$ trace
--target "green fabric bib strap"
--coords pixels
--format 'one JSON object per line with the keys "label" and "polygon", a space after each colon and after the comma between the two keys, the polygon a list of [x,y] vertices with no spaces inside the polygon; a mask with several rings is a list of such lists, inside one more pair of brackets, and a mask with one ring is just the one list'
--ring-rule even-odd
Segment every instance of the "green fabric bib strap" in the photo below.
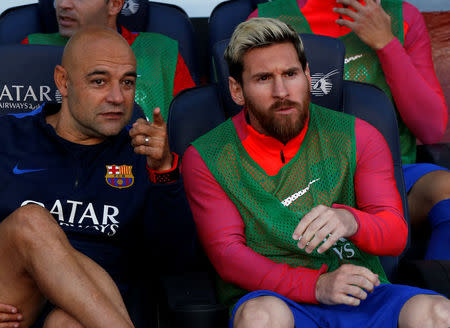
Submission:
{"label": "green fabric bib strap", "polygon": [[37,34],[31,34],[28,36],[29,44],[35,44],[50,45],[61,46],[65,46],[68,40],[68,38],[60,36],[59,33],[45,34],[39,33],[35,33]]}
{"label": "green fabric bib strap", "polygon": [[[384,91],[395,105],[390,89],[386,81],[382,68],[375,51],[361,41],[355,33],[352,32],[339,38],[344,42],[346,49],[344,78],[348,80],[363,82],[375,85]],[[295,30],[299,33],[312,33],[310,26],[305,17],[301,12],[297,4],[297,0],[272,0],[274,1],[263,3],[258,5],[258,15],[261,17],[270,17],[277,18],[289,24]],[[397,115],[403,164],[410,164],[415,162],[416,154],[416,140],[403,121],[397,110]],[[391,17],[392,32],[400,41],[403,45],[404,38],[403,23],[403,10],[402,1],[396,0],[382,0],[381,3],[383,8]]]}
{"label": "green fabric bib strap", "polygon": [[[153,108],[160,107],[163,118],[167,121],[168,112],[170,103],[173,97],[173,91],[174,79],[178,56],[178,42],[161,34],[153,33],[140,33],[131,46],[137,60],[137,65],[138,75],[136,87],[135,102],[139,104],[151,122],[153,119]],[[60,36],[57,32],[53,34],[32,34],[28,36],[29,44],[43,44],[50,45],[65,46],[68,39]]]}
{"label": "green fabric bib strap", "polygon": [[173,96],[173,91],[174,79],[178,56],[178,42],[161,34],[155,33],[140,33],[133,43],[131,47],[136,56],[138,75],[135,99],[138,104],[142,107],[147,117],[152,121],[153,119],[153,108],[160,107],[163,118],[167,121],[169,106]]}
{"label": "green fabric bib strap", "polygon": [[[382,282],[388,281],[377,257],[368,254],[360,250],[350,241],[342,238],[327,252],[320,254],[315,251],[310,255],[298,248],[291,236],[302,217],[314,207],[321,204],[331,206],[336,203],[356,207],[353,179],[356,165],[356,150],[354,132],[354,117],[333,111],[311,104],[308,130],[297,155],[274,176],[268,176],[260,166],[248,155],[238,137],[233,122],[229,120],[193,143],[209,170],[239,210],[245,225],[245,231],[247,246],[275,262],[288,264],[292,267],[302,267],[318,269],[325,263],[331,272],[344,263],[350,263],[367,267],[374,272],[379,274]],[[247,292],[237,287],[220,280],[219,289],[220,300],[228,305],[232,304]]]}

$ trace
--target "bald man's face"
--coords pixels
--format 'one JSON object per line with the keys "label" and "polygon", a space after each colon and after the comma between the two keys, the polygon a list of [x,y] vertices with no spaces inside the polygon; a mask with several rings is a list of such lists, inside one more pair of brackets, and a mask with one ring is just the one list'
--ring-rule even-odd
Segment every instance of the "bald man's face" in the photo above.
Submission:
{"label": "bald man's face", "polygon": [[73,135],[77,135],[84,140],[90,139],[94,142],[99,142],[110,136],[118,134],[130,120],[134,101],[136,77],[136,63],[133,53],[124,40],[119,41],[108,39],[92,40],[82,43],[72,48],[69,55],[62,60],[66,72],[65,83],[66,89],[62,81],[63,109],[69,114],[64,117],[69,122],[65,122],[66,130]]}
{"label": "bald man's face", "polygon": [[66,37],[70,37],[81,28],[90,25],[108,26],[108,5],[106,0],[55,0],[56,14],[60,35]]}

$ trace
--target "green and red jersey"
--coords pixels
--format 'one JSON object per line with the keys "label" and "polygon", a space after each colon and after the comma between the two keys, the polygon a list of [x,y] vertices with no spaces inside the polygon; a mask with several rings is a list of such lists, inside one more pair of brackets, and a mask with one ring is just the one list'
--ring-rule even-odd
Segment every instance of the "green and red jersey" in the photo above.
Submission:
{"label": "green and red jersey", "polygon": [[[302,165],[318,156],[307,157],[318,149],[311,149],[317,124],[312,119],[297,138],[292,139],[285,145],[275,139],[260,134],[246,123],[245,115],[243,111],[227,123],[229,129],[233,124],[235,132],[226,139],[230,144],[223,147],[218,160],[205,160],[205,152],[190,146],[183,157],[183,174],[186,182],[185,186],[201,242],[220,277],[227,282],[249,291],[261,289],[273,290],[298,302],[316,303],[315,284],[320,274],[327,270],[333,270],[348,257],[353,258],[357,251],[375,255],[398,255],[406,243],[407,227],[402,215],[401,199],[396,189],[391,156],[388,147],[379,132],[368,124],[358,119],[344,126],[348,136],[337,140],[348,140],[344,143],[336,142],[345,149],[326,157],[337,156],[333,162],[334,170],[343,174],[321,174],[320,181],[315,175],[328,165],[323,163]],[[350,211],[358,223],[358,232],[329,251],[337,262],[305,256],[296,248],[292,235],[295,224],[309,207],[319,203]],[[233,155],[232,147],[237,147],[239,155],[235,161],[230,160],[219,173],[211,164]],[[223,293],[225,302],[232,303],[240,295],[233,288],[230,293]],[[225,142],[223,138],[215,138],[211,135],[205,139],[204,146],[208,149],[208,141],[213,149],[216,141]],[[248,187],[252,179],[261,187],[254,198]],[[248,172],[242,177],[228,175],[243,167]],[[250,202],[257,210],[250,215],[242,200]],[[279,204],[288,202],[296,194],[292,210]],[[227,187],[234,188],[236,192],[243,192],[243,196],[237,198],[230,193]],[[272,234],[269,239],[261,237],[268,231]],[[285,214],[279,216],[272,208],[276,202],[275,209]],[[372,267],[369,260],[367,265],[377,272],[376,264]],[[300,168],[295,175],[291,172],[294,167]],[[273,220],[265,220],[268,214]],[[326,144],[331,138],[324,138]],[[269,210],[265,204],[271,204]]]}

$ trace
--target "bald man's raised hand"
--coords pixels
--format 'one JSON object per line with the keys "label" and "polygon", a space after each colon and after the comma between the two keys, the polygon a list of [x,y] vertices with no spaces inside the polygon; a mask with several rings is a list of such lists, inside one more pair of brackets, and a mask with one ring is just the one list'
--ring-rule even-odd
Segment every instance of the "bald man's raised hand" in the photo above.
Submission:
{"label": "bald man's raised hand", "polygon": [[155,108],[153,112],[153,123],[149,122],[143,119],[139,119],[134,123],[132,128],[129,132],[132,139],[131,143],[136,153],[147,156],[147,163],[149,168],[155,171],[166,171],[172,168],[173,157],[170,151],[167,132],[167,127],[161,113],[160,108]]}

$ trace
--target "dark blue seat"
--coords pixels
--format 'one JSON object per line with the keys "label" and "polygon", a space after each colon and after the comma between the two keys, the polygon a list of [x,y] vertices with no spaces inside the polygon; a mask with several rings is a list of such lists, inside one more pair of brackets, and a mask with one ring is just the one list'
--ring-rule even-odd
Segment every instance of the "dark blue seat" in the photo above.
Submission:
{"label": "dark blue seat", "polygon": [[53,78],[54,67],[61,62],[63,48],[55,46],[25,45],[12,44],[10,45],[0,45],[0,86],[2,90],[0,98],[0,116],[11,113],[26,113],[39,106],[44,102],[49,102],[54,103],[61,102],[61,96],[55,85]]}
{"label": "dark blue seat", "polygon": [[249,15],[256,9],[258,3],[266,2],[268,0],[231,0],[229,1],[225,1],[217,5],[212,12],[209,19],[209,45],[211,49],[219,41],[230,38],[233,31],[238,24],[246,20]]}
{"label": "dark blue seat", "polygon": [[[178,41],[179,45],[179,50],[188,67],[195,82],[198,83],[200,78],[199,74],[193,26],[187,14],[178,6],[143,0],[126,0],[121,13],[118,17],[118,22],[129,30],[137,32],[149,32],[160,33]],[[41,0],[36,4],[10,8],[0,16],[0,44],[19,43],[28,35],[34,33],[56,33],[58,30],[55,11],[53,4],[54,0]]]}
{"label": "dark blue seat", "polygon": [[[381,89],[368,84],[350,81],[343,81],[343,104],[341,111],[355,116],[368,122],[380,131],[386,140],[391,152],[394,166],[394,172],[398,190],[402,199],[403,211],[409,227],[409,220],[407,202],[407,196],[405,188],[401,160],[400,144],[395,110],[391,102]],[[388,277],[391,281],[396,279],[396,271],[401,257],[382,256],[380,260]],[[405,252],[409,247],[410,241],[410,236],[408,236],[408,240]]]}
{"label": "dark blue seat", "polygon": [[[246,20],[249,15],[256,9],[258,4],[268,0],[229,0],[221,3],[216,6],[211,13],[208,23],[208,45],[209,53],[212,54],[214,45],[220,41],[230,38],[234,30],[238,24]],[[215,81],[214,68],[215,64],[212,60],[210,67],[210,77],[211,81]]]}

